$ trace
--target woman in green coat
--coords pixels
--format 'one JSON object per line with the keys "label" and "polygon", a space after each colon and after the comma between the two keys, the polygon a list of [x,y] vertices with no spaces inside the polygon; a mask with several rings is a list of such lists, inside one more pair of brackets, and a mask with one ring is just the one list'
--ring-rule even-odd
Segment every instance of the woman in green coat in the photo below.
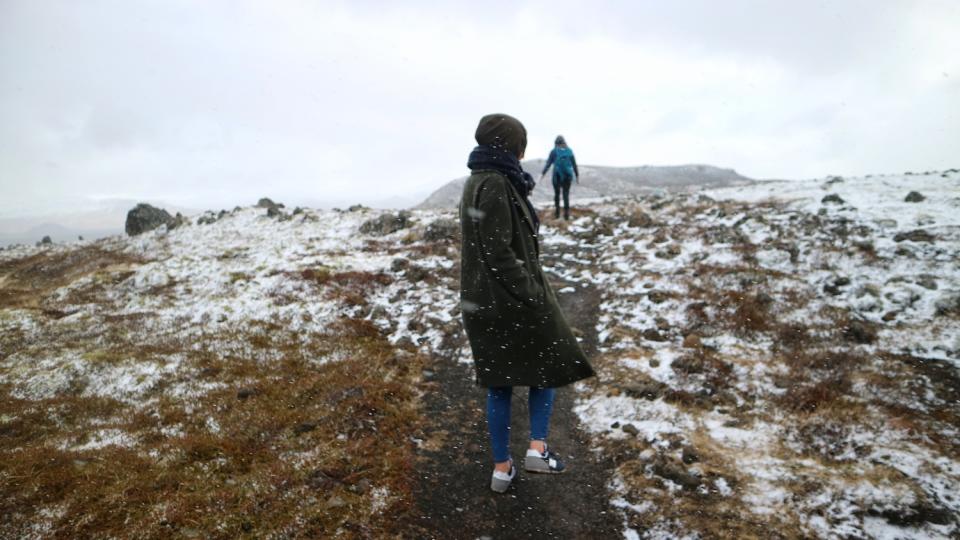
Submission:
{"label": "woman in green coat", "polygon": [[469,156],[468,165],[472,172],[464,186],[460,210],[462,239],[461,262],[461,303],[464,326],[472,349],[477,383],[488,388],[487,415],[495,465],[491,486],[496,491],[505,491],[516,474],[509,452],[510,404],[513,386],[530,386],[531,437],[523,467],[530,472],[558,473],[564,471],[564,465],[553,452],[548,450],[545,442],[554,395],[554,389],[593,375],[593,371],[565,319],[553,291],[540,266],[538,236],[539,220],[528,196],[534,185],[533,179],[519,166],[526,147],[526,130],[518,120],[505,114],[490,114],[481,119],[475,135],[478,145]]}

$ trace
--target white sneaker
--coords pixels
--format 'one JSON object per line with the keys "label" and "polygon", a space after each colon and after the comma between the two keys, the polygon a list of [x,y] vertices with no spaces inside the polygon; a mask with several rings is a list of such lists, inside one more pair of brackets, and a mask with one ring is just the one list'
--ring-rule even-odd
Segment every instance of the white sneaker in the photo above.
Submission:
{"label": "white sneaker", "polygon": [[509,473],[506,473],[495,470],[493,473],[491,483],[491,489],[496,492],[501,493],[505,492],[509,487],[513,479],[516,477],[517,471],[511,460],[511,465]]}
{"label": "white sneaker", "polygon": [[542,454],[534,449],[528,449],[524,461],[524,469],[529,472],[555,474],[565,472],[565,465],[559,458],[559,456],[545,447],[545,451]]}

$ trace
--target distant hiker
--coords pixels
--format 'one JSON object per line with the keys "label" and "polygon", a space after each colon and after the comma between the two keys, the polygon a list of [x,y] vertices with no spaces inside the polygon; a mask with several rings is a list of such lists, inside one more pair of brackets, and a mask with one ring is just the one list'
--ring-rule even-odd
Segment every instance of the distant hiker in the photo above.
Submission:
{"label": "distant hiker", "polygon": [[569,221],[569,193],[571,185],[575,178],[578,183],[580,176],[574,154],[567,144],[563,136],[559,134],[555,140],[555,147],[551,151],[542,173],[541,179],[545,176],[548,169],[553,166],[552,182],[555,195],[555,219],[560,217],[560,196],[562,191],[564,210],[564,219]]}
{"label": "distant hiker", "polygon": [[502,114],[491,114],[481,118],[475,134],[478,145],[471,153],[467,164],[472,173],[464,185],[460,208],[461,244],[461,307],[464,326],[472,349],[477,384],[487,388],[487,418],[495,467],[490,487],[497,492],[505,492],[516,474],[509,448],[511,397],[515,386],[529,386],[530,439],[524,462],[524,469],[531,472],[562,473],[565,467],[556,454],[548,449],[545,441],[556,388],[593,375],[593,371],[566,321],[550,284],[540,267],[538,238],[539,220],[528,196],[534,185],[533,178],[522,170],[519,160],[524,154],[527,140],[525,127],[515,118]]}

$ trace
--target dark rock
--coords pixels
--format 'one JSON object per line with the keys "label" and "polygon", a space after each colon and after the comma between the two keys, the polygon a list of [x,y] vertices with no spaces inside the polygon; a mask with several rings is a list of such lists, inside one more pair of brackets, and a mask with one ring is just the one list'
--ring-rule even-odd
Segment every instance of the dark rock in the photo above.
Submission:
{"label": "dark rock", "polygon": [[646,213],[640,210],[635,210],[629,217],[627,223],[629,227],[642,228],[650,227],[654,225],[653,219]]}
{"label": "dark rock", "polygon": [[265,197],[259,200],[256,207],[263,208],[270,208],[274,207],[279,208],[285,208],[284,204],[280,203],[276,203],[269,198]]}
{"label": "dark rock", "polygon": [[938,288],[936,277],[932,275],[928,274],[921,274],[917,279],[917,284],[929,290],[937,290]]}
{"label": "dark rock", "polygon": [[663,291],[657,290],[653,290],[647,293],[647,297],[652,303],[659,304],[665,302],[669,298],[669,294]]}
{"label": "dark rock", "polygon": [[659,250],[655,252],[655,256],[659,258],[668,259],[673,259],[681,253],[681,249],[679,245],[675,244],[670,244],[664,249]]}
{"label": "dark rock", "polygon": [[692,333],[684,337],[683,343],[683,347],[686,348],[697,349],[702,348],[703,344],[701,339],[696,333]]}
{"label": "dark rock", "polygon": [[822,198],[821,203],[824,204],[845,204],[845,200],[840,197],[839,195],[835,194],[829,194]]}
{"label": "dark rock", "polygon": [[293,427],[293,432],[298,435],[309,432],[314,430],[318,427],[318,423],[313,421],[308,421],[300,423]]}
{"label": "dark rock", "polygon": [[826,185],[831,185],[843,182],[843,178],[840,176],[832,176],[826,183]]}
{"label": "dark rock", "polygon": [[616,429],[620,427],[620,425],[619,421],[615,421],[610,427],[612,428],[610,429]]}
{"label": "dark rock", "polygon": [[894,252],[894,255],[907,258],[916,259],[916,256],[912,250],[906,247],[901,245],[896,248]]}
{"label": "dark rock", "polygon": [[843,336],[846,340],[861,344],[867,344],[875,342],[877,337],[876,330],[870,324],[865,321],[854,320],[849,322],[842,332]]}
{"label": "dark rock", "polygon": [[168,224],[168,228],[172,230],[187,224],[189,223],[189,219],[184,216],[178,211],[172,222],[173,223]]}
{"label": "dark rock", "polygon": [[407,227],[411,224],[411,213],[403,210],[396,214],[386,213],[378,217],[367,221],[362,224],[359,229],[361,233],[379,236],[390,234]]}
{"label": "dark rock", "polygon": [[688,465],[697,462],[701,460],[699,453],[694,449],[690,447],[684,447],[682,451],[682,462]]}
{"label": "dark rock", "polygon": [[905,202],[916,203],[924,201],[926,197],[920,193],[916,191],[912,191],[907,194],[904,200]]}
{"label": "dark rock", "polygon": [[285,214],[276,206],[267,207],[267,214],[266,212],[267,217],[274,218],[281,217]]}
{"label": "dark rock", "polygon": [[357,212],[359,211],[368,210],[369,208],[361,204],[354,204],[347,208],[346,212]]}
{"label": "dark rock", "polygon": [[756,294],[755,299],[758,304],[764,307],[769,307],[774,303],[775,299],[769,294],[765,292],[761,291]]}
{"label": "dark rock", "polygon": [[460,234],[460,223],[452,219],[439,219],[430,223],[426,228],[422,236],[423,240],[433,242],[454,240],[458,238]]}
{"label": "dark rock", "polygon": [[79,241],[84,241],[84,237],[81,235],[79,235],[78,238]]}
{"label": "dark rock", "polygon": [[44,245],[48,245],[53,243],[51,237],[47,235],[43,237],[40,243]]}
{"label": "dark rock", "polygon": [[416,283],[429,280],[433,274],[430,270],[422,266],[410,264],[405,271],[405,277],[410,281]]}
{"label": "dark rock", "polygon": [[897,312],[893,311],[889,311],[882,316],[882,320],[885,322],[890,322],[896,319],[897,315]]}
{"label": "dark rock", "polygon": [[140,203],[128,212],[125,225],[125,232],[130,236],[135,236],[144,233],[162,226],[169,226],[174,222],[174,218],[165,210],[157,208],[145,203]]}
{"label": "dark rock", "polygon": [[951,292],[946,294],[936,301],[935,304],[936,315],[940,316],[955,315],[960,315],[960,293],[955,292]]}
{"label": "dark rock", "polygon": [[207,225],[215,223],[218,219],[214,213],[210,211],[207,211],[197,219],[197,225]]}
{"label": "dark rock", "polygon": [[684,489],[690,491],[694,490],[700,485],[701,481],[698,477],[688,472],[680,465],[666,461],[660,461],[652,466],[652,470],[654,474],[678,484]]}
{"label": "dark rock", "polygon": [[398,257],[393,260],[391,264],[391,271],[395,272],[399,272],[405,270],[409,267],[411,263],[408,259],[402,257]]}
{"label": "dark rock", "polygon": [[850,279],[843,276],[839,276],[834,278],[831,282],[824,284],[823,288],[824,292],[834,296],[841,294],[841,288],[846,286],[850,284]]}
{"label": "dark rock", "polygon": [[660,331],[655,328],[648,328],[643,331],[643,336],[645,340],[659,342],[667,341],[669,339],[660,332]]}
{"label": "dark rock", "polygon": [[624,432],[633,436],[637,436],[639,434],[639,430],[632,424],[629,423],[622,426],[621,429]]}
{"label": "dark rock", "polygon": [[662,331],[666,331],[670,329],[670,325],[668,321],[662,317],[655,317],[654,321],[658,329]]}
{"label": "dark rock", "polygon": [[924,229],[917,229],[907,232],[902,232],[895,235],[893,240],[896,242],[908,241],[919,242],[934,242],[936,237]]}
{"label": "dark rock", "polygon": [[298,206],[293,210],[292,215],[299,215],[303,213],[304,211],[304,209]]}
{"label": "dark rock", "polygon": [[954,516],[949,510],[933,506],[924,502],[916,502],[909,506],[897,508],[871,509],[867,512],[871,515],[882,517],[889,523],[901,527],[917,527],[929,522],[940,525],[947,525],[953,522]]}
{"label": "dark rock", "polygon": [[648,380],[619,387],[623,393],[635,399],[655,400],[668,388],[665,384],[652,380]]}
{"label": "dark rock", "polygon": [[247,399],[253,396],[257,393],[256,389],[250,388],[243,388],[237,391],[237,398],[243,400]]}

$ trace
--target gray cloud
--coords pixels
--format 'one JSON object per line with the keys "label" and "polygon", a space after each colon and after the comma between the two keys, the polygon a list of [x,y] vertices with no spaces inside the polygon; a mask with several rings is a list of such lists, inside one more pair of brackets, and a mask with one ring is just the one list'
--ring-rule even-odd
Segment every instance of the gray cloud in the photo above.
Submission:
{"label": "gray cloud", "polygon": [[475,122],[484,113],[504,110],[524,120],[530,132],[530,157],[546,153],[555,134],[564,133],[585,163],[619,165],[705,162],[734,168],[754,177],[796,177],[954,167],[960,146],[960,124],[957,120],[960,8],[949,2],[834,2],[821,5],[787,2],[610,2],[588,7],[564,0],[451,5],[308,2],[27,2],[0,2],[0,216],[39,211],[93,197],[154,198],[192,207],[229,206],[267,194],[293,201],[360,201],[418,195],[463,172]]}

